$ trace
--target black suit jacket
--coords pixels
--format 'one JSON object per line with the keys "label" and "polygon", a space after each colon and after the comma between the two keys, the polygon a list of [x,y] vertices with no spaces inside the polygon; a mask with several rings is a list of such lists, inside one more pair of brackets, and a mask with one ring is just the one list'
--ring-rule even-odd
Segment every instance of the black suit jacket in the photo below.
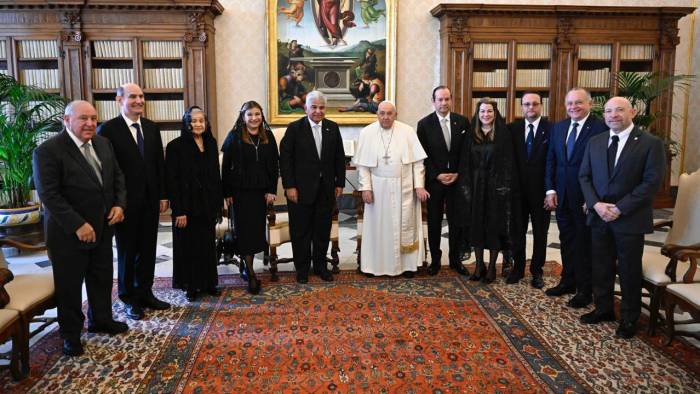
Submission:
{"label": "black suit jacket", "polygon": [[629,136],[612,174],[608,174],[607,161],[607,152],[610,133],[603,133],[591,138],[585,151],[579,174],[580,184],[589,210],[587,221],[589,225],[603,222],[592,207],[599,201],[615,204],[621,212],[618,219],[609,223],[614,231],[631,234],[648,233],[653,232],[653,198],[660,186],[665,173],[665,152],[662,140],[635,127]]}
{"label": "black suit jacket", "polygon": [[451,149],[448,151],[446,143],[437,114],[433,112],[419,121],[417,125],[417,135],[428,157],[423,161],[426,169],[426,184],[431,181],[436,179],[441,173],[454,173],[458,172],[461,154],[462,140],[464,137],[469,135],[469,123],[467,119],[461,115],[453,112],[450,113],[450,119]]}
{"label": "black suit jacket", "polygon": [[513,122],[508,125],[512,138],[515,154],[515,166],[519,176],[520,184],[520,188],[522,195],[531,198],[541,198],[544,203],[545,187],[545,171],[551,124],[545,118],[541,118],[536,130],[530,157],[528,158],[525,138],[526,134],[525,123],[524,119]]}
{"label": "black suit jacket", "polygon": [[[93,148],[101,163],[101,185],[94,171],[69,135],[66,131],[46,141],[33,152],[34,180],[39,196],[46,209],[45,216],[46,240],[49,250],[64,250],[91,249],[101,242],[111,242],[112,228],[106,224],[106,217],[113,206],[126,207],[126,193],[123,175],[119,167],[111,143],[105,138],[96,135],[92,140]],[[93,243],[80,242],[75,233],[85,222],[89,223],[96,233],[97,242]]]}
{"label": "black suit jacket", "polygon": [[320,187],[329,195],[333,195],[335,187],[345,187],[345,158],[342,138],[338,125],[332,121],[325,118],[322,122],[322,139],[321,158],[319,158],[308,117],[304,117],[289,124],[280,144],[280,171],[284,188],[298,188],[298,202],[302,204],[309,204],[313,203]]}
{"label": "black suit jacket", "polygon": [[584,151],[589,139],[593,136],[608,130],[607,126],[600,120],[590,115],[580,129],[579,135],[575,142],[573,154],[571,160],[567,159],[566,148],[566,141],[568,129],[571,122],[570,117],[554,124],[550,133],[550,139],[548,149],[545,176],[545,190],[556,190],[559,206],[561,206],[566,202],[569,207],[581,207],[584,201],[578,181],[578,175]]}
{"label": "black suit jacket", "polygon": [[139,206],[144,202],[153,208],[157,209],[160,200],[167,200],[167,194],[165,180],[165,166],[162,142],[159,126],[155,123],[143,117],[140,118],[144,140],[144,156],[141,157],[136,143],[127,124],[120,115],[98,126],[98,134],[109,139],[113,146],[120,167],[124,173],[128,193],[127,198],[127,207]]}

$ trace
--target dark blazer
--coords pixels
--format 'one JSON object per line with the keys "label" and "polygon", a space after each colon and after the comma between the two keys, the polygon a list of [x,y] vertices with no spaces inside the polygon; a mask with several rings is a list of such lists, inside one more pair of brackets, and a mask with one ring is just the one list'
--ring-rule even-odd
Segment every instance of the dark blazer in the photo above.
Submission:
{"label": "dark blazer", "polygon": [[579,180],[589,210],[587,220],[589,226],[601,220],[592,207],[599,201],[615,204],[621,212],[618,219],[609,223],[613,230],[622,233],[636,234],[653,232],[653,215],[652,204],[654,195],[658,190],[664,177],[666,160],[664,146],[660,139],[635,127],[629,136],[612,174],[608,174],[607,155],[609,132],[592,137],[585,151],[580,170]]}
{"label": "dark blazer", "polygon": [[579,135],[576,141],[572,158],[568,160],[566,156],[566,141],[568,129],[571,122],[570,118],[558,122],[552,127],[548,149],[545,173],[545,190],[556,190],[558,201],[560,206],[566,201],[569,207],[575,207],[582,206],[584,200],[578,181],[578,175],[581,162],[586,145],[591,137],[607,130],[607,126],[600,120],[596,118],[591,114],[581,127]]}
{"label": "dark blazer", "polygon": [[417,127],[417,134],[422,146],[428,156],[424,161],[426,172],[426,184],[430,181],[435,180],[440,173],[454,173],[458,171],[461,154],[462,140],[464,137],[469,135],[469,121],[462,115],[452,112],[450,113],[451,139],[451,145],[452,149],[448,151],[438,116],[434,111],[418,122]]}
{"label": "dark blazer", "polygon": [[[247,162],[242,160],[244,143],[239,130],[231,130],[222,148],[223,153],[222,168],[222,180],[224,197],[232,197],[235,191],[243,189],[265,189],[265,193],[276,194],[277,190],[279,174],[279,156],[277,144],[274,136],[270,130],[265,130],[268,140],[267,144],[260,143],[258,147],[258,154],[260,158],[260,164]],[[260,166],[264,168],[264,176],[255,176],[255,166]]]}
{"label": "dark blazer", "polygon": [[509,124],[508,127],[510,131],[513,143],[515,156],[515,166],[519,176],[520,184],[520,191],[522,196],[541,197],[544,201],[545,187],[545,181],[544,177],[550,136],[551,123],[544,118],[541,118],[537,127],[530,157],[528,158],[525,140],[526,132],[524,119],[518,120]]}
{"label": "dark blazer", "polygon": [[[92,139],[93,148],[101,163],[101,185],[94,171],[69,135],[65,131],[40,145],[33,154],[34,181],[40,198],[46,209],[45,215],[46,241],[49,250],[62,250],[66,251],[95,248],[101,241],[110,242],[113,234],[112,227],[106,225],[106,217],[113,206],[126,207],[126,194],[124,177],[119,167],[111,143],[105,138],[96,135]],[[92,226],[96,234],[96,243],[81,243],[74,232],[86,222]]]}
{"label": "dark blazer", "polygon": [[165,167],[163,149],[159,126],[155,123],[141,116],[142,131],[144,138],[144,158],[140,155],[137,145],[128,126],[121,115],[120,115],[98,126],[98,134],[109,139],[113,146],[121,169],[124,173],[128,192],[127,201],[127,207],[140,205],[144,200],[150,206],[157,209],[160,200],[167,199],[165,180]]}
{"label": "dark blazer", "polygon": [[289,124],[280,143],[280,171],[284,188],[298,188],[298,203],[303,204],[309,204],[313,203],[320,187],[329,195],[333,195],[335,187],[345,187],[345,158],[342,138],[338,125],[329,119],[322,120],[322,139],[321,158],[319,158],[308,117],[304,117]]}

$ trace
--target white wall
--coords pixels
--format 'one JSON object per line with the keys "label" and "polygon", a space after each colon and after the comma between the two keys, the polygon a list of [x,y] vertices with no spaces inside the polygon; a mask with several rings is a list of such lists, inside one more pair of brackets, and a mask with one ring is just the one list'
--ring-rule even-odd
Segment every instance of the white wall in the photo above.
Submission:
{"label": "white wall", "polygon": [[[216,19],[216,60],[219,136],[223,137],[235,120],[239,108],[244,101],[254,99],[267,109],[267,58],[266,0],[218,0],[225,8],[225,13]],[[413,125],[423,116],[431,110],[430,95],[433,87],[439,83],[439,21],[430,15],[430,10],[439,3],[541,4],[550,5],[552,1],[532,0],[528,1],[516,0],[465,1],[445,0],[398,0],[397,49],[397,74],[396,101],[400,120]],[[691,49],[690,44],[700,42],[700,23],[696,22],[694,31],[690,32],[691,18],[687,16],[679,22],[681,41],[677,49],[676,73],[700,75],[700,62],[698,44]],[[685,171],[700,168],[700,111],[694,111],[693,105],[689,105],[687,122],[682,120],[674,121],[673,136],[682,141],[685,127]],[[573,1],[557,1],[562,5],[695,6],[696,0],[577,0]],[[700,95],[700,81],[687,93],[679,92],[674,99],[674,112],[683,116],[686,105],[686,96],[697,99]],[[354,135],[358,127],[344,127],[344,135]],[[680,167],[680,159],[674,162],[675,175]]]}

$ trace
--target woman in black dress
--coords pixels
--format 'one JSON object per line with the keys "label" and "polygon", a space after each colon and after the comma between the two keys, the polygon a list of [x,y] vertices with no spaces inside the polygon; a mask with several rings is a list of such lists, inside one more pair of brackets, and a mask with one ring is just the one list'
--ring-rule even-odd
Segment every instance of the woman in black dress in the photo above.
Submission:
{"label": "woman in black dress", "polygon": [[223,201],[217,143],[211,131],[205,115],[201,108],[193,106],[184,113],[181,136],[168,143],[166,150],[167,185],[172,213],[174,260],[173,267],[173,288],[184,289],[188,301],[194,301],[199,293],[204,292],[215,296],[219,295],[217,266],[215,246],[215,226],[221,215]]}
{"label": "woman in black dress", "polygon": [[243,267],[248,279],[248,291],[254,295],[260,292],[260,284],[255,275],[253,267],[254,255],[267,249],[266,230],[266,218],[267,206],[275,201],[279,174],[278,151],[276,140],[264,118],[261,105],[254,101],[247,101],[241,108],[238,119],[227,137],[222,149],[224,153],[222,165],[222,172],[224,195],[228,204],[232,208],[236,228],[242,230],[238,232],[238,252],[244,256]]}
{"label": "woman in black dress", "polygon": [[[488,98],[482,98],[478,103],[472,122],[472,138],[465,138],[458,179],[458,189],[457,198],[461,200],[458,206],[459,216],[468,233],[468,245],[474,248],[476,259],[476,268],[470,279],[490,283],[494,281],[496,276],[496,260],[500,251],[506,250],[511,243],[511,231],[513,216],[512,205],[515,181],[514,166],[514,152],[510,134],[503,119],[498,111],[496,102]],[[484,249],[489,249],[489,264],[487,269],[484,262]]]}

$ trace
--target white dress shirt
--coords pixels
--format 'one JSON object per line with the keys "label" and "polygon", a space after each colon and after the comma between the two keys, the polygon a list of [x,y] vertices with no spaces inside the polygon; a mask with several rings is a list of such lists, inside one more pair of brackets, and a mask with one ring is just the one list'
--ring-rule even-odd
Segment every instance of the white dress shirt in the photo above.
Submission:
{"label": "white dress shirt", "polygon": [[132,126],[134,123],[138,124],[141,130],[143,136],[143,128],[140,121],[140,116],[139,119],[135,122],[133,121],[127,117],[122,113],[120,114],[128,126],[133,138],[135,143],[138,145],[137,134],[137,129]]}

